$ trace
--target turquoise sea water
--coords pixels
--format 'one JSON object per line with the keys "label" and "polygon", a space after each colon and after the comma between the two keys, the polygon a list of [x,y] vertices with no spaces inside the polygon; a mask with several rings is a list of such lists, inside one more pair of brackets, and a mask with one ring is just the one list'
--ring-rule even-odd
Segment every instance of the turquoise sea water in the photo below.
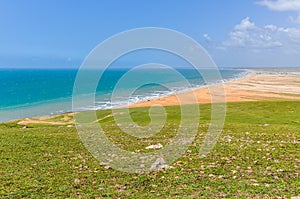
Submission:
{"label": "turquoise sea water", "polygon": [[[0,122],[20,118],[55,114],[72,111],[72,97],[74,82],[78,71],[65,69],[57,70],[27,69],[0,69]],[[161,69],[155,69],[148,71],[143,71],[133,76],[129,82],[121,85],[120,89],[124,91],[129,90],[131,86],[130,82],[145,79],[151,76],[155,79],[159,79],[165,84],[171,83],[168,87],[159,85],[155,83],[144,85],[137,89],[129,99],[127,97],[123,99],[119,95],[119,101],[111,102],[110,97],[115,85],[122,76],[128,72],[128,69],[111,69],[105,71],[100,81],[96,90],[96,101],[94,106],[82,106],[80,110],[93,109],[106,109],[121,105],[151,98],[161,96],[180,91],[197,87],[205,86],[206,84],[200,74],[195,69],[177,69],[178,72],[183,75],[185,79],[189,81],[190,85],[188,88],[173,76],[167,75],[168,71]],[[240,70],[219,70],[225,82],[226,81],[244,76],[247,72]],[[83,83],[89,84],[89,78]],[[210,83],[217,83],[212,80]]]}

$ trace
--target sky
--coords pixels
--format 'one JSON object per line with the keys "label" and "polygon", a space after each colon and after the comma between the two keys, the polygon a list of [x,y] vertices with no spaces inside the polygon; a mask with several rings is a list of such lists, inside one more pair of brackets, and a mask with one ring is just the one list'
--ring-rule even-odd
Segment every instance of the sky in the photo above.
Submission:
{"label": "sky", "polygon": [[[198,42],[204,47],[219,67],[300,67],[300,0],[194,0],[185,1],[181,0],[153,0],[149,1],[133,0],[112,0],[108,1],[100,0],[25,0],[0,0],[0,68],[78,68],[91,50],[104,40],[120,32],[135,28],[150,27],[159,27],[172,29],[184,33]],[[130,56],[126,59],[121,59],[117,64],[127,66],[146,61],[158,62],[164,58],[164,54],[157,56],[151,61],[145,52],[143,55]],[[171,59],[167,55],[164,59]]]}

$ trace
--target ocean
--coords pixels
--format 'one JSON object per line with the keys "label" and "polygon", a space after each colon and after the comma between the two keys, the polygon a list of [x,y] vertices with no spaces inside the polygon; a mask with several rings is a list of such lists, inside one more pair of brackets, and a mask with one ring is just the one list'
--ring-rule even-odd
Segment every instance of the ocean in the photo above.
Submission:
{"label": "ocean", "polygon": [[[72,96],[74,84],[78,70],[74,69],[0,69],[0,122],[21,118],[58,114],[72,111]],[[147,84],[140,87],[131,95],[129,99],[119,96],[118,101],[111,102],[111,94],[118,80],[128,72],[128,69],[109,69],[104,72],[96,90],[95,95],[96,102],[94,106],[84,106],[75,111],[94,109],[108,109],[135,102],[163,96],[207,85],[199,73],[194,69],[176,69],[191,85],[188,87],[172,76],[168,76],[163,69],[156,69],[138,74],[134,77],[131,77],[132,81],[137,80],[142,80],[151,76],[157,79],[163,79],[163,83],[171,86],[163,86],[153,83]],[[248,71],[240,70],[235,70],[219,70],[224,81],[240,78],[246,75]],[[123,83],[120,88],[125,92],[132,89],[130,84]],[[211,81],[209,84],[218,82]]]}

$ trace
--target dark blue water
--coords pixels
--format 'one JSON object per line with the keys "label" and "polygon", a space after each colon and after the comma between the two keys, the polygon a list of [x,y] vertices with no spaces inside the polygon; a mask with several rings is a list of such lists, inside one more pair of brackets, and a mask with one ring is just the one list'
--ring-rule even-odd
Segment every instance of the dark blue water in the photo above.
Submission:
{"label": "dark blue water", "polygon": [[[53,114],[71,111],[71,104],[74,82],[77,74],[77,70],[52,70],[30,69],[0,69],[0,121],[4,121],[19,118]],[[147,77],[151,76],[164,83],[175,83],[168,88],[154,83],[146,84],[139,88],[129,100],[131,102],[148,99],[152,97],[159,96],[186,89],[185,85],[181,85],[179,81],[172,76],[168,76],[166,71],[158,69],[154,71],[143,72],[137,75],[128,83],[122,84],[120,88],[124,90],[129,89],[132,81],[141,81]],[[110,102],[110,95],[119,79],[129,70],[127,69],[111,69],[104,72],[96,90],[96,108],[101,109],[110,108],[118,104]],[[198,87],[206,84],[202,77],[196,70],[190,69],[177,69],[189,82],[192,87]],[[236,70],[219,70],[224,80],[235,79],[244,75],[246,71]],[[120,99],[120,103],[127,99]],[[86,85],[90,84],[87,78]],[[81,107],[84,109],[90,107]]]}

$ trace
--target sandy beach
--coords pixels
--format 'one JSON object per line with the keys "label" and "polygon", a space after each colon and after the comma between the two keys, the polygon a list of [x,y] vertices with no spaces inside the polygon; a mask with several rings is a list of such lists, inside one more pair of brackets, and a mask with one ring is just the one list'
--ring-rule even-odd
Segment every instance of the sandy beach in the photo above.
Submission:
{"label": "sandy beach", "polygon": [[[196,90],[181,93],[147,101],[138,102],[129,106],[130,107],[139,107],[156,105],[167,106],[182,104],[190,104],[195,102],[189,98],[192,91],[196,97],[198,103],[211,103],[211,96],[210,91],[217,87],[220,88],[224,88],[225,94],[225,98],[218,100],[221,101],[232,102],[248,101],[267,100],[283,99],[290,100],[300,100],[300,73],[297,71],[264,71],[256,70],[251,72],[248,76],[235,80],[224,83],[220,85],[214,85],[203,88],[195,89]],[[180,103],[178,98],[181,98]]]}
{"label": "sandy beach", "polygon": [[[174,105],[195,103],[195,101],[191,99],[191,93],[196,97],[196,103],[211,103],[211,95],[210,91],[221,87],[226,94],[218,100],[213,101],[216,102],[224,102],[222,101],[231,102],[253,101],[266,100],[276,100],[280,99],[289,100],[300,100],[300,72],[268,71],[262,71],[256,70],[251,72],[248,76],[221,84],[209,86],[210,87],[201,88],[185,92],[146,101],[143,101],[129,105],[129,107],[141,107],[161,105],[162,106],[170,106]],[[22,125],[35,124],[66,125],[74,124],[72,113],[68,113],[58,121],[48,121],[58,116],[56,115],[33,118],[25,118],[17,123]]]}

